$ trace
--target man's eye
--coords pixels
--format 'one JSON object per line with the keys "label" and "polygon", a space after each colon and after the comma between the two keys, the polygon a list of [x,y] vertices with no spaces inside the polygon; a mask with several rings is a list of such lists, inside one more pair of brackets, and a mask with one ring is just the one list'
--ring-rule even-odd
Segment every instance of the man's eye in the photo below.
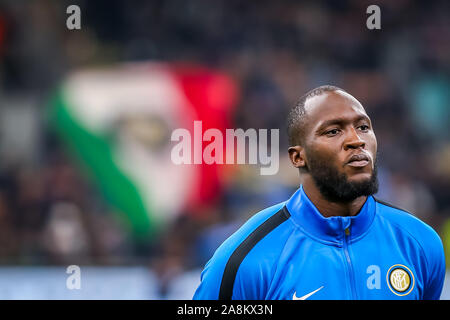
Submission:
{"label": "man's eye", "polygon": [[369,128],[369,126],[367,125],[361,125],[359,128],[363,131],[367,131]]}
{"label": "man's eye", "polygon": [[333,136],[339,133],[339,129],[332,129],[327,131],[324,133],[328,136]]}

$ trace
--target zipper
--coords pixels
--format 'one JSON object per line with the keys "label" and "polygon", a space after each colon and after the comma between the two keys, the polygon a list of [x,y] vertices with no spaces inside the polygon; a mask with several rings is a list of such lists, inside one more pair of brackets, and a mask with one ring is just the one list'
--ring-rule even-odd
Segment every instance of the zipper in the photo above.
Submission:
{"label": "zipper", "polygon": [[356,301],[356,288],[354,275],[352,263],[349,253],[348,249],[349,243],[348,244],[350,234],[350,230],[348,226],[344,231],[344,236],[343,247],[344,253],[348,267],[350,279],[351,293],[351,298]]}

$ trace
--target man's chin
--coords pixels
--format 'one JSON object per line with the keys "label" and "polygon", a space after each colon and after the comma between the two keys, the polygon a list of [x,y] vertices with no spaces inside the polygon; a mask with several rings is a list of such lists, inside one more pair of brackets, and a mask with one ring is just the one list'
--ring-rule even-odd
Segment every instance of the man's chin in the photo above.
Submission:
{"label": "man's chin", "polygon": [[364,184],[369,183],[371,182],[373,178],[372,173],[359,173],[349,176],[347,176],[347,182],[351,184]]}
{"label": "man's chin", "polygon": [[334,167],[323,162],[316,161],[317,165],[309,169],[311,175],[314,180],[316,185],[323,196],[330,201],[335,202],[347,202],[352,201],[362,196],[368,196],[374,194],[378,191],[377,167],[375,162],[373,169],[367,167],[362,170],[345,170],[344,172],[340,172]]}
{"label": "man's chin", "polygon": [[316,184],[324,197],[330,201],[335,202],[350,202],[362,196],[368,196],[374,194],[378,191],[378,183],[376,174],[368,175],[364,176],[360,174],[357,176],[352,176],[351,178],[342,176],[330,184],[329,181],[323,180],[316,180]]}
{"label": "man's chin", "polygon": [[376,176],[372,175],[367,175],[362,177],[352,177],[347,180],[348,187],[349,185],[348,191],[352,190],[353,192],[352,198],[356,199],[357,198],[363,196],[367,196],[375,194],[378,190],[378,182]]}

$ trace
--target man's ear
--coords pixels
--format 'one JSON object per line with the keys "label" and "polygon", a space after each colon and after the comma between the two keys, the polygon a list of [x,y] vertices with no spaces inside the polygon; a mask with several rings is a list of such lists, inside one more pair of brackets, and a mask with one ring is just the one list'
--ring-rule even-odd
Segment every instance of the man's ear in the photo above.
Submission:
{"label": "man's ear", "polygon": [[301,146],[297,145],[298,146],[293,146],[288,148],[289,157],[294,167],[298,168],[302,168],[306,167],[305,149]]}

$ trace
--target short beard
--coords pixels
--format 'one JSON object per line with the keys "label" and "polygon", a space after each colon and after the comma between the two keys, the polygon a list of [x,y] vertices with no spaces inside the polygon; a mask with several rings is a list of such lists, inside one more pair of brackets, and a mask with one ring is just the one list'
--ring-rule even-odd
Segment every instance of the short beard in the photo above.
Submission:
{"label": "short beard", "polygon": [[308,170],[324,198],[331,202],[343,203],[352,201],[361,196],[368,196],[377,193],[378,189],[377,168],[377,164],[375,159],[374,166],[370,179],[362,181],[354,182],[349,181],[346,174],[337,172],[339,171],[332,164],[327,161],[310,156]]}

